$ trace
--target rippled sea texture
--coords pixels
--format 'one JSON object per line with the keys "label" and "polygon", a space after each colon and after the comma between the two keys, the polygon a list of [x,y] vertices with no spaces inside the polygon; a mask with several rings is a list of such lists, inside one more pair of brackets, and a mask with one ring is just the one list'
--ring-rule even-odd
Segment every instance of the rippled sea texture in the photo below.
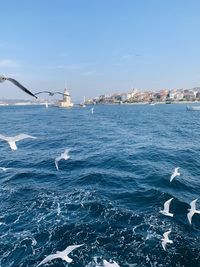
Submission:
{"label": "rippled sea texture", "polygon": [[[0,107],[0,133],[9,136],[25,133],[38,137],[35,139],[28,139],[18,142],[18,151],[11,151],[6,142],[0,140],[0,166],[14,168],[6,172],[0,171],[0,267],[28,267],[36,266],[49,254],[65,249],[68,245],[85,243],[85,245],[69,254],[73,261],[70,266],[95,266],[94,257],[97,257],[100,265],[103,259],[113,259],[121,266],[162,266],[166,267],[177,266],[193,267],[200,266],[200,215],[194,215],[192,226],[188,222],[186,214],[190,202],[200,196],[200,112],[188,112],[185,105],[118,105],[114,106],[95,106],[94,114],[90,114],[90,107],[66,110],[50,107],[46,110],[44,106],[22,107]],[[59,161],[60,172],[55,169],[54,159],[66,148],[71,148],[69,161]],[[159,212],[165,201],[173,197],[171,211],[175,214],[173,218],[164,216]],[[167,252],[163,250],[160,241],[164,232],[171,229],[170,237],[174,243],[167,245]],[[174,179],[172,183],[168,182],[174,168],[180,166],[181,176]],[[61,260],[55,260],[43,266],[68,266]],[[196,207],[200,209],[200,198]]]}

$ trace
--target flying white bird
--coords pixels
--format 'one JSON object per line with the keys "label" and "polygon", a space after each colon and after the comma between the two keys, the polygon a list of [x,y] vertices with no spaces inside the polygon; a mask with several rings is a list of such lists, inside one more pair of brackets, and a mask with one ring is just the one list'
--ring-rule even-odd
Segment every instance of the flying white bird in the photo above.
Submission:
{"label": "flying white bird", "polygon": [[164,215],[173,217],[173,213],[170,213],[169,210],[170,205],[172,200],[174,199],[172,198],[170,199],[164,203],[164,209],[159,211],[161,212],[159,213],[162,213]]}
{"label": "flying white bird", "polygon": [[180,167],[176,167],[178,168],[175,168],[173,174],[171,176],[170,181],[171,183],[176,176],[180,176],[180,173],[178,171]]}
{"label": "flying white bird", "polygon": [[35,95],[19,83],[19,82],[12,78],[6,77],[5,77],[1,75],[0,78],[0,82],[3,82],[7,80],[11,82],[22,90],[26,93],[36,98],[37,99],[36,95]]}
{"label": "flying white bird", "polygon": [[191,208],[187,210],[189,211],[187,214],[188,219],[190,224],[192,223],[192,218],[195,213],[200,214],[200,210],[196,210],[196,201],[199,199],[197,199],[193,200],[190,204]]}
{"label": "flying white bird", "polygon": [[94,108],[91,108],[91,114],[95,113],[94,112]]}
{"label": "flying white bird", "polygon": [[68,153],[70,150],[71,149],[66,149],[63,154],[62,152],[61,155],[56,158],[55,161],[55,165],[57,170],[59,170],[58,163],[61,159],[67,160],[70,159],[70,155],[69,157]]}
{"label": "flying white bird", "polygon": [[106,267],[121,267],[114,261],[111,263],[105,260],[103,260],[103,266]]}
{"label": "flying white bird", "polygon": [[75,249],[84,245],[85,244],[79,244],[81,245],[76,245],[68,246],[65,250],[61,251],[57,251],[56,254],[52,254],[46,257],[43,261],[38,264],[40,265],[37,265],[37,267],[50,261],[54,259],[60,258],[67,262],[67,263],[71,263],[73,261],[72,259],[68,257],[68,254],[72,252]]}
{"label": "flying white bird", "polygon": [[32,136],[25,134],[20,134],[16,136],[12,137],[8,137],[0,134],[0,139],[7,141],[10,146],[11,149],[13,150],[17,150],[16,142],[24,139],[29,138],[36,139],[37,137]]}
{"label": "flying white bird", "polygon": [[0,171],[1,170],[5,172],[8,170],[11,170],[13,168],[0,167]]}
{"label": "flying white bird", "polygon": [[166,249],[166,244],[168,243],[172,244],[174,242],[168,238],[168,236],[171,232],[171,230],[168,231],[163,234],[163,238],[161,239],[162,241],[162,246],[165,251]]}

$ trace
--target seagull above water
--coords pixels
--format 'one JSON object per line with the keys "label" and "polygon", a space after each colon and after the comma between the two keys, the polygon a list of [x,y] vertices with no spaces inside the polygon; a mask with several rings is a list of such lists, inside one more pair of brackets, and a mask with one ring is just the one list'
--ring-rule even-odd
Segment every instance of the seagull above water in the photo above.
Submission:
{"label": "seagull above water", "polygon": [[35,95],[30,91],[20,84],[19,82],[12,78],[1,76],[0,77],[0,82],[3,82],[7,80],[11,82],[22,90],[26,93],[36,98],[37,99],[36,95]]}
{"label": "seagull above water", "polygon": [[57,251],[56,254],[52,254],[46,257],[43,261],[38,264],[40,265],[37,265],[37,267],[50,261],[54,259],[60,258],[67,262],[67,263],[71,263],[73,261],[72,259],[68,257],[68,254],[72,252],[75,249],[84,245],[85,244],[79,244],[81,245],[76,245],[68,246],[65,250],[61,251]]}
{"label": "seagull above water", "polygon": [[176,176],[180,176],[180,173],[178,171],[180,167],[176,167],[178,168],[175,168],[173,174],[171,176],[170,181],[171,183]]}
{"label": "seagull above water", "polygon": [[162,241],[162,246],[165,251],[166,251],[166,244],[168,243],[172,244],[174,242],[168,238],[168,236],[171,232],[171,230],[168,231],[163,234],[163,238],[161,239]]}
{"label": "seagull above water", "polygon": [[12,137],[8,137],[0,134],[0,139],[7,141],[10,146],[11,149],[13,150],[17,150],[16,142],[24,139],[29,138],[36,139],[37,137],[32,136],[25,134],[20,134],[16,136]]}
{"label": "seagull above water", "polygon": [[13,168],[0,167],[0,171],[1,170],[5,172],[8,170],[11,170]]}
{"label": "seagull above water", "polygon": [[192,218],[195,213],[200,214],[200,210],[196,210],[196,201],[199,199],[197,199],[193,200],[190,204],[191,208],[187,210],[189,211],[187,214],[188,219],[190,224],[192,223]]}
{"label": "seagull above water", "polygon": [[63,154],[62,152],[61,155],[56,158],[55,161],[55,165],[57,170],[59,170],[58,163],[61,159],[67,160],[71,158],[70,157],[68,154],[70,150],[71,149],[66,149]]}
{"label": "seagull above water", "polygon": [[106,267],[121,267],[114,261],[111,263],[106,260],[103,260],[103,266]]}
{"label": "seagull above water", "polygon": [[91,114],[95,113],[94,112],[94,108],[91,108]]}
{"label": "seagull above water", "polygon": [[170,199],[164,203],[164,209],[159,211],[161,212],[159,213],[162,213],[164,215],[173,217],[173,214],[169,212],[169,208],[172,200],[174,199],[172,198]]}
{"label": "seagull above water", "polygon": [[45,91],[41,91],[34,94],[37,95],[45,93],[49,94],[49,96],[54,96],[55,94],[59,94],[64,95],[64,93],[58,92]]}

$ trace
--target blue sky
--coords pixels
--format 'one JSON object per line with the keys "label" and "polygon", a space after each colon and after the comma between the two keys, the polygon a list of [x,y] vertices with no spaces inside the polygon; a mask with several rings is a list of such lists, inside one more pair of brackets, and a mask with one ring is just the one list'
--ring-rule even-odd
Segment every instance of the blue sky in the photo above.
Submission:
{"label": "blue sky", "polygon": [[[75,101],[81,100],[83,96],[90,97],[106,93],[119,92],[128,92],[134,87],[143,90],[156,90],[164,88],[176,88],[200,86],[200,70],[199,66],[200,58],[200,36],[199,32],[200,24],[200,0],[194,0],[71,0],[12,0],[0,1],[1,10],[0,15],[1,32],[0,37],[0,73],[17,79],[28,88],[34,92],[42,89],[49,90],[63,90],[66,80],[72,96]],[[27,98],[22,92],[7,82],[0,84],[0,98],[5,97],[13,98],[17,97]]]}

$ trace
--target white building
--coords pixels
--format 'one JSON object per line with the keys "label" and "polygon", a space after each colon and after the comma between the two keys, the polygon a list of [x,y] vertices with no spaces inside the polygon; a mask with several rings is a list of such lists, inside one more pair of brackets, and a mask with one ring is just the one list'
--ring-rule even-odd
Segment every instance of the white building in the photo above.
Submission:
{"label": "white building", "polygon": [[58,106],[60,107],[64,107],[68,108],[73,107],[73,103],[71,101],[71,97],[68,90],[65,88],[64,91],[63,96],[63,100],[61,100],[58,102]]}

